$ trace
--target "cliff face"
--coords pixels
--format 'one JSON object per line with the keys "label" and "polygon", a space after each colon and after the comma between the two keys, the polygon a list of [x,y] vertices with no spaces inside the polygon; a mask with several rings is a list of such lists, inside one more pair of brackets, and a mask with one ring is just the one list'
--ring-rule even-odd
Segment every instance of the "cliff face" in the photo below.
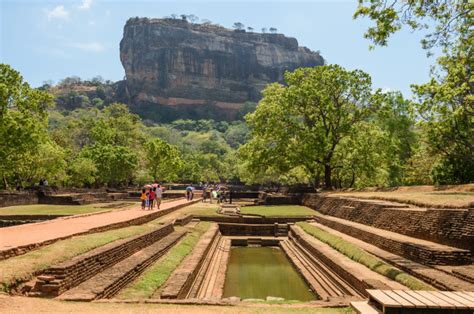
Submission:
{"label": "cliff face", "polygon": [[126,72],[125,91],[131,103],[141,107],[155,104],[167,107],[182,108],[187,112],[198,107],[210,109],[218,107],[230,117],[229,113],[239,109],[245,101],[259,101],[261,91],[269,82],[282,81],[284,71],[302,67],[322,65],[324,61],[320,55],[304,47],[299,47],[296,39],[279,34],[264,34],[239,32],[212,25],[192,24],[181,20],[136,18],[128,20],[124,28],[124,35],[120,45],[120,58]]}

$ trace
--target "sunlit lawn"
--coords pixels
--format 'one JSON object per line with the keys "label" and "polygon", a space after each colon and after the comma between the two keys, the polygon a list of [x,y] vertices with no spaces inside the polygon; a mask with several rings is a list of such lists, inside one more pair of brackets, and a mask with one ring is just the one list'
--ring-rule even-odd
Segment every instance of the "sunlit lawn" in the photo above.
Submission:
{"label": "sunlit lawn", "polygon": [[241,207],[241,214],[258,215],[270,217],[293,216],[311,216],[315,214],[315,211],[305,206],[295,205],[270,205],[266,206],[249,206]]}
{"label": "sunlit lawn", "polygon": [[73,215],[90,213],[120,209],[130,208],[131,207],[139,204],[132,202],[116,202],[112,203],[101,203],[82,205],[55,205],[43,204],[23,205],[4,207],[0,208],[0,215]]}
{"label": "sunlit lawn", "polygon": [[332,193],[332,195],[343,196],[348,196],[361,198],[376,199],[391,201],[396,201],[419,206],[426,206],[453,208],[457,207],[462,208],[466,208],[474,205],[474,192],[438,191],[399,191],[385,192],[379,191],[381,192],[354,192]]}

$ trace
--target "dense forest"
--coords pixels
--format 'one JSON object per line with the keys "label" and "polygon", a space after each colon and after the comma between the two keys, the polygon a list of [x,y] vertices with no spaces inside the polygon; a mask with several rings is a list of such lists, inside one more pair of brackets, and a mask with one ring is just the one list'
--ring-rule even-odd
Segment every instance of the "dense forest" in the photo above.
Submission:
{"label": "dense forest", "polygon": [[439,47],[443,51],[431,80],[424,84],[411,86],[415,97],[409,101],[398,92],[385,93],[373,88],[370,75],[360,70],[349,71],[336,64],[301,69],[285,73],[285,84],[274,83],[267,85],[258,104],[246,103],[235,122],[180,119],[163,123],[157,123],[131,112],[129,106],[117,102],[114,83],[98,77],[84,81],[76,77],[66,78],[57,84],[47,83],[37,89],[30,87],[16,70],[5,64],[0,64],[0,173],[4,189],[33,185],[43,178],[58,186],[90,187],[138,185],[152,180],[180,182],[217,181],[270,184],[310,184],[316,187],[333,188],[427,184],[454,184],[474,182],[474,108],[472,68],[473,61],[472,7],[462,1],[443,8],[423,1],[416,1],[410,6],[385,6],[384,1],[362,1],[354,16],[369,16],[377,25],[368,29],[366,36],[377,45],[386,45],[390,35],[405,25],[418,29],[424,27],[420,20],[428,13],[435,22],[435,31],[422,42],[424,49]]}

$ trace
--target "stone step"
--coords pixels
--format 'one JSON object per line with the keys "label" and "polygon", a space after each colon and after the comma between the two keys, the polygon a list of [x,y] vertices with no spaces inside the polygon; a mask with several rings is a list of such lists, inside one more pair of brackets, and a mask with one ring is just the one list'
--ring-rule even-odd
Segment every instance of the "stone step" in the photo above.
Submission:
{"label": "stone step", "polygon": [[188,294],[190,286],[196,277],[206,255],[208,253],[212,243],[215,238],[219,233],[219,228],[217,224],[213,224],[209,228],[201,237],[193,250],[175,270],[168,279],[164,285],[162,290],[157,292],[162,299],[182,299]]}
{"label": "stone step", "polygon": [[471,251],[452,247],[408,236],[358,223],[339,218],[318,213],[315,217],[316,222],[369,243],[385,250],[423,264],[432,265],[464,265],[471,264]]}
{"label": "stone step", "polygon": [[116,294],[118,291],[137,277],[153,262],[162,256],[182,238],[186,233],[186,231],[175,231],[162,239],[147,247],[91,278],[74,288],[69,290],[57,298],[61,300],[74,301],[90,301],[103,298],[109,298]]}

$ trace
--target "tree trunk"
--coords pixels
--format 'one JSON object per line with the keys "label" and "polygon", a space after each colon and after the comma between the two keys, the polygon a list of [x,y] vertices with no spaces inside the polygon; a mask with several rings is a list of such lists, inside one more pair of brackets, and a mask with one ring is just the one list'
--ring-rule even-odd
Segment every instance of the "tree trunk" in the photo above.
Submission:
{"label": "tree trunk", "polygon": [[332,188],[331,173],[331,165],[328,163],[327,162],[324,166],[324,187],[326,190],[330,190]]}
{"label": "tree trunk", "polygon": [[9,188],[7,180],[5,176],[3,176],[3,181],[5,190],[8,190]]}

